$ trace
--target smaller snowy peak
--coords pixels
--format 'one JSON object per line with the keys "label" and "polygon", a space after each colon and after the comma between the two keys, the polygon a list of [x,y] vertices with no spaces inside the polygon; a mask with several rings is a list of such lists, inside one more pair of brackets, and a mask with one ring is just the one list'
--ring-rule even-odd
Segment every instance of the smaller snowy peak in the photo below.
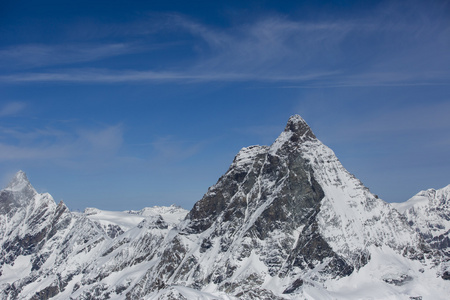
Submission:
{"label": "smaller snowy peak", "polygon": [[30,190],[34,190],[34,189],[28,179],[26,173],[21,170],[17,172],[8,185],[4,190],[18,192],[22,191],[26,189]]}
{"label": "smaller snowy peak", "polygon": [[448,208],[450,200],[450,184],[445,187],[440,189],[433,189],[423,190],[418,193],[414,196],[405,202],[399,203],[391,203],[399,212],[403,214],[409,210],[414,209],[414,210],[425,209],[431,207],[444,209],[446,207]]}
{"label": "smaller snowy peak", "polygon": [[41,201],[48,202],[52,202],[54,200],[47,200],[51,198],[51,196],[45,194],[39,195],[28,180],[27,175],[22,171],[18,171],[15,175],[10,182],[7,187],[0,191],[0,213],[10,212],[13,208],[25,207],[31,205],[35,205],[32,203],[40,203]]}
{"label": "smaller snowy peak", "polygon": [[411,198],[405,202],[399,203],[391,203],[399,212],[403,214],[407,211],[411,209],[421,207],[425,208],[429,203],[429,198],[424,196],[419,193]]}
{"label": "smaller snowy peak", "polygon": [[447,255],[450,256],[450,184],[445,187],[437,190],[435,189],[429,189],[420,192],[404,203],[392,203],[393,206],[401,213],[405,216],[408,222],[416,231],[420,233],[423,237],[433,248],[441,250]]}
{"label": "smaller snowy peak", "polygon": [[85,207],[84,214],[87,216],[92,215],[96,215],[102,213],[102,210],[95,208],[91,207],[87,207],[86,209]]}

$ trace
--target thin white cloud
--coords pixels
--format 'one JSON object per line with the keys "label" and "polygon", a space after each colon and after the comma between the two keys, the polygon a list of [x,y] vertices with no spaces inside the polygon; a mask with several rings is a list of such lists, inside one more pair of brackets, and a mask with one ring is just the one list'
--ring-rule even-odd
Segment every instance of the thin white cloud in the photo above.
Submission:
{"label": "thin white cloud", "polygon": [[194,155],[200,151],[203,147],[203,143],[190,144],[184,141],[177,139],[172,136],[167,136],[158,138],[152,143],[153,147],[156,152],[156,156],[152,159],[158,163],[164,163],[177,161],[185,159]]}
{"label": "thin white cloud", "polygon": [[96,131],[90,130],[82,130],[78,131],[79,140],[78,143],[87,144],[90,149],[97,153],[101,153],[102,156],[108,153],[112,153],[115,154],[119,150],[123,143],[123,128],[122,124],[117,124],[119,125],[109,126]]}
{"label": "thin white cloud", "polygon": [[347,143],[356,141],[361,142],[376,142],[382,144],[386,144],[385,140],[392,140],[405,138],[405,135],[415,136],[416,148],[420,148],[424,147],[423,141],[427,140],[428,146],[437,147],[444,145],[441,141],[447,137],[450,130],[450,120],[447,115],[450,115],[450,103],[446,102],[433,102],[429,103],[412,104],[407,107],[402,106],[398,108],[393,107],[388,110],[379,111],[372,114],[368,114],[365,119],[350,118],[335,124],[332,128],[328,128],[327,135],[327,142],[337,144]]}
{"label": "thin white cloud", "polygon": [[0,117],[15,115],[22,111],[26,108],[26,104],[22,102],[21,102],[13,101],[15,102],[10,102],[6,104],[2,107],[0,107]]}
{"label": "thin white cloud", "polygon": [[50,128],[27,130],[21,129],[17,129],[0,128],[0,161],[7,161],[36,160],[53,162],[57,160],[82,164],[90,160],[94,165],[100,161],[113,161],[120,158],[118,153],[123,144],[123,137],[124,133],[122,124],[118,124],[96,129],[80,129],[75,131]]}
{"label": "thin white cloud", "polygon": [[395,110],[389,110],[378,116],[374,122],[368,122],[364,124],[356,130],[360,130],[360,136],[368,135],[376,133],[379,134],[391,134],[389,133],[399,134],[407,132],[413,132],[428,131],[430,132],[442,130],[448,132],[450,131],[450,121],[448,117],[450,114],[450,103],[446,102],[430,103],[416,105],[410,105],[409,107]]}
{"label": "thin white cloud", "polygon": [[[415,2],[407,7],[385,3],[369,15],[343,19],[324,17],[311,21],[300,21],[284,16],[274,15],[223,28],[219,28],[203,24],[183,16],[174,14],[157,17],[152,16],[154,23],[144,22],[126,26],[124,32],[131,34],[143,45],[158,37],[152,35],[164,33],[177,39],[170,42],[183,41],[182,46],[195,50],[192,56],[173,59],[169,59],[160,53],[157,69],[97,69],[79,67],[68,69],[43,69],[35,72],[3,73],[0,77],[0,82],[9,83],[54,82],[96,83],[159,82],[179,82],[184,83],[217,81],[232,82],[252,81],[284,83],[290,86],[309,87],[320,87],[414,85],[445,85],[450,83],[450,59],[447,53],[450,46],[450,23],[436,7]],[[6,58],[48,66],[90,61],[134,52],[136,47],[126,43],[118,44],[111,43],[104,45],[93,45],[79,46],[72,50],[68,47],[32,46],[14,47],[3,50]],[[140,35],[138,24],[144,24]]]}
{"label": "thin white cloud", "polygon": [[68,149],[61,145],[56,145],[35,147],[23,146],[11,145],[3,143],[0,143],[0,161],[26,160],[44,160],[57,159],[64,158],[68,156]]}
{"label": "thin white cloud", "polygon": [[138,52],[139,48],[134,45],[122,43],[114,43],[110,44],[89,44],[81,45],[77,44],[71,45],[45,45],[41,44],[21,45],[12,46],[7,48],[0,49],[0,61],[4,67],[34,67],[71,64],[94,61],[106,58],[132,53]]}
{"label": "thin white cloud", "polygon": [[285,82],[293,82],[314,80],[336,74],[336,72],[322,72],[288,75],[290,74],[267,74],[215,72],[190,72],[140,71],[123,71],[99,69],[90,69],[88,70],[65,70],[64,72],[32,73],[28,73],[0,76],[0,81],[20,83],[29,82],[72,82],[95,83],[141,82],[162,82],[173,81],[189,83],[202,82],[227,81],[231,82],[250,81]]}
{"label": "thin white cloud", "polygon": [[[215,69],[226,71],[243,72],[268,75],[286,74],[290,77],[307,72],[329,72],[333,70],[324,70],[321,65],[323,58],[331,54],[328,50],[337,49],[337,45],[356,24],[340,24],[332,23],[308,24],[290,21],[283,18],[273,17],[232,29],[228,32],[215,31],[205,34],[205,29],[199,31],[198,35],[204,38],[207,44],[211,46],[211,55],[200,62],[195,68],[196,70]],[[321,57],[323,56],[322,60],[316,60]]]}
{"label": "thin white cloud", "polygon": [[320,80],[306,83],[298,82],[299,84],[290,85],[288,84],[283,86],[283,88],[326,88],[330,87],[334,88],[345,87],[363,87],[386,86],[446,86],[450,85],[450,72],[442,71],[435,71],[423,72],[419,70],[414,71],[405,72],[397,71],[372,71],[355,74],[349,74],[349,72],[344,72],[335,76],[329,76]]}
{"label": "thin white cloud", "polygon": [[406,73],[400,72],[379,72],[356,74],[346,74],[342,71],[316,72],[297,74],[232,73],[215,71],[200,73],[191,72],[139,71],[125,71],[88,69],[90,70],[68,70],[57,72],[28,73],[0,76],[0,82],[9,83],[60,82],[87,83],[87,84],[102,83],[106,84],[113,83],[163,83],[167,82],[188,83],[221,82],[243,82],[250,81],[274,83],[283,83],[282,88],[313,88],[348,87],[393,86],[428,86],[450,85],[450,72],[441,71],[424,73],[419,71]]}

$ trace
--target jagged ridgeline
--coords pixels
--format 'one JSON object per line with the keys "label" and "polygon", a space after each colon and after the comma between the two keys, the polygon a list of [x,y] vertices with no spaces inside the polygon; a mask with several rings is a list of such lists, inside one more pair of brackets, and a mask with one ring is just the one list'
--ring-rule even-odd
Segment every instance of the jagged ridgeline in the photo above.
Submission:
{"label": "jagged ridgeline", "polygon": [[[359,299],[364,297],[410,299],[446,299],[450,292],[448,249],[449,229],[448,212],[433,214],[436,209],[448,210],[448,192],[439,194],[447,206],[435,206],[425,211],[443,228],[420,231],[422,213],[414,213],[413,204],[398,210],[374,195],[343,167],[332,151],[320,142],[303,119],[296,114],[290,118],[284,130],[271,146],[253,146],[243,149],[237,154],[228,170],[189,212],[176,206],[146,208],[140,211],[112,212],[89,208],[83,213],[70,212],[62,202],[57,205],[49,194],[40,194],[35,191],[23,172],[18,172],[8,187],[0,191],[0,299],[306,299]],[[429,205],[422,200],[422,206]]]}

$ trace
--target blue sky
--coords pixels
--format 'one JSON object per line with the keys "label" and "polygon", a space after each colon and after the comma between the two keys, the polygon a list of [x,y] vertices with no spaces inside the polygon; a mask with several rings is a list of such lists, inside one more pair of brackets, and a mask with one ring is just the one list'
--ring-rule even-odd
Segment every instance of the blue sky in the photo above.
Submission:
{"label": "blue sky", "polygon": [[450,3],[442,1],[220,1],[166,1],[160,4],[153,1],[1,1],[0,6],[0,181],[4,187],[18,169],[24,170],[38,191],[51,193],[56,201],[64,200],[71,210],[81,210],[89,206],[112,210],[139,209],[146,206],[177,204],[189,209],[227,169],[235,154],[243,147],[256,144],[271,144],[284,128],[290,115],[299,114],[307,121],[320,140],[333,149],[346,168],[383,199],[389,202],[404,201],[422,189],[442,187],[450,183]]}

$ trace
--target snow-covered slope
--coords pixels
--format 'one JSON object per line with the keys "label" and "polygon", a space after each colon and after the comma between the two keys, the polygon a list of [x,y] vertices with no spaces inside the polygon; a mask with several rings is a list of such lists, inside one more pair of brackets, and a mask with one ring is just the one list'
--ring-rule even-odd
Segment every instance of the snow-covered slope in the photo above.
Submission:
{"label": "snow-covered slope", "polygon": [[146,218],[138,215],[131,215],[125,212],[115,211],[110,211],[102,210],[94,208],[85,208],[84,214],[87,218],[97,223],[102,227],[109,237],[114,238],[123,233],[138,225],[138,224]]}
{"label": "snow-covered slope", "polygon": [[[50,195],[36,193],[23,172],[19,172],[8,187],[0,192],[0,299],[310,299],[446,299],[450,292],[450,281],[445,279],[446,258],[442,251],[422,231],[425,222],[405,218],[413,205],[396,209],[375,196],[344,168],[331,150],[319,141],[301,116],[293,116],[289,120],[284,131],[271,146],[253,146],[242,149],[236,156],[229,169],[189,212],[175,206],[146,208],[139,211],[112,212],[89,208],[83,213],[71,213],[63,203],[56,205]],[[447,191],[445,201],[439,196],[433,209],[420,214],[430,218],[435,211],[441,219],[449,211],[441,202],[448,203]],[[447,223],[438,222],[429,229],[432,237],[448,234]]]}
{"label": "snow-covered slope", "polygon": [[438,190],[430,189],[420,192],[404,203],[391,203],[398,211],[405,215],[410,225],[424,237],[430,244],[433,248],[442,250],[450,257],[450,185]]}
{"label": "snow-covered slope", "polygon": [[441,265],[441,276],[450,280],[450,192],[450,184],[445,187],[437,190],[431,189],[420,192],[404,203],[391,203],[395,208],[404,215],[408,222],[424,239],[431,247],[435,251],[441,252],[446,256],[440,259],[444,261]]}
{"label": "snow-covered slope", "polygon": [[126,211],[128,214],[137,215],[145,217],[154,216],[161,216],[164,221],[169,224],[173,227],[185,218],[188,212],[188,211],[176,205],[169,206],[161,206],[147,207],[142,209],[138,211],[134,211],[132,210]]}
{"label": "snow-covered slope", "polygon": [[164,221],[171,227],[173,227],[185,218],[188,211],[178,206],[172,205],[173,206],[165,207],[161,206],[147,207],[141,210],[137,211],[130,210],[121,212],[122,211],[108,211],[95,208],[86,208],[84,212],[87,218],[101,225],[110,238],[114,238],[123,233],[135,227],[145,219],[149,217],[157,217],[161,216]]}
{"label": "snow-covered slope", "polygon": [[326,146],[316,139],[303,142],[300,146],[300,155],[309,162],[315,178],[323,190],[324,196],[321,202],[321,208],[317,218],[321,234],[334,250],[357,268],[365,263],[370,253],[366,250],[372,245],[386,245],[408,256],[423,255],[422,250],[426,247],[422,243],[420,236],[414,233],[398,212],[385,202],[373,194],[357,179],[344,168],[331,149]]}

